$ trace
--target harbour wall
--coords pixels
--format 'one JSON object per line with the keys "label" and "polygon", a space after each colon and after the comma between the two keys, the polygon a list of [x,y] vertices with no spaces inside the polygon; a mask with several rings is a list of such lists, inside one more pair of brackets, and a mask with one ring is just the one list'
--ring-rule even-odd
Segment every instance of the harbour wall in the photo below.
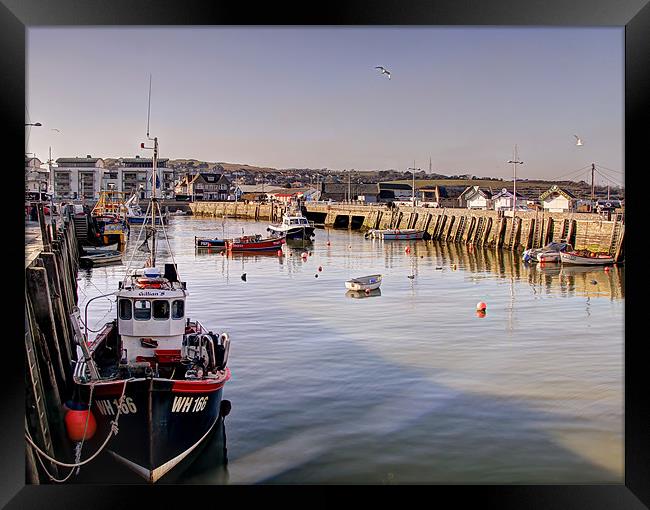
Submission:
{"label": "harbour wall", "polygon": [[[540,247],[552,241],[563,241],[572,244],[575,249],[609,253],[621,261],[624,256],[623,249],[625,233],[625,225],[622,217],[606,220],[597,214],[585,213],[560,213],[541,211],[522,211],[516,213],[514,220],[511,212],[455,208],[391,207],[381,205],[311,204],[307,202],[304,209],[309,219],[327,227],[356,229],[361,230],[395,228],[403,229],[412,228],[425,231],[431,239],[441,241],[517,251]],[[284,204],[248,202],[195,202],[188,205],[195,216],[242,218],[273,222],[280,221],[285,208]]]}

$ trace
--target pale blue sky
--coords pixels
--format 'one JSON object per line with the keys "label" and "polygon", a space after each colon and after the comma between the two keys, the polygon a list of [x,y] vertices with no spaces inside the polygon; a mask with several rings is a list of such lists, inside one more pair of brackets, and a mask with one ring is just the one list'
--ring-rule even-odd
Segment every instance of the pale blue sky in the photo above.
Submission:
{"label": "pale blue sky", "polygon": [[[150,154],[138,148],[145,135],[149,74],[153,75],[151,133],[159,137],[162,158],[191,158],[285,168],[300,167],[340,169],[405,169],[414,163],[427,171],[431,156],[434,172],[510,178],[513,145],[519,144],[520,178],[556,178],[594,162],[615,171],[623,172],[624,34],[623,27],[599,28],[416,27],[276,28],[235,27],[87,28],[28,28],[27,43],[27,109],[30,121],[44,124],[31,129],[28,149],[44,161],[51,145],[54,158],[90,154],[101,158]],[[373,67],[382,65],[393,73],[390,81]],[[584,146],[576,148],[574,134],[583,138]]]}

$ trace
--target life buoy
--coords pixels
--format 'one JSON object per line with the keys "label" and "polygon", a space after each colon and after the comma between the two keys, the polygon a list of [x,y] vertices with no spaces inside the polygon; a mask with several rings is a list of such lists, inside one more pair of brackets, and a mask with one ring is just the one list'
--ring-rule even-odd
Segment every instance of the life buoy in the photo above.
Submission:
{"label": "life buoy", "polygon": [[140,277],[136,281],[136,285],[140,288],[162,288],[163,279],[159,278]]}
{"label": "life buoy", "polygon": [[612,205],[611,202],[606,202],[605,206],[608,208],[611,208]]}

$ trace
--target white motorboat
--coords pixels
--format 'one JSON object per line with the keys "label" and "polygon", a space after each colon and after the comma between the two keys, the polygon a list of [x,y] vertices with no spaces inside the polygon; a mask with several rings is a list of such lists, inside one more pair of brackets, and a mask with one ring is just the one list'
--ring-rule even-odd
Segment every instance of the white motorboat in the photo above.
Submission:
{"label": "white motorboat", "polygon": [[379,288],[381,284],[382,278],[382,274],[376,274],[352,279],[345,282],[345,285],[348,290],[357,291],[371,291]]}
{"label": "white motorboat", "polygon": [[299,209],[294,207],[288,210],[284,213],[280,224],[270,224],[267,230],[274,235],[288,239],[309,239],[314,236],[315,225],[306,218]]}

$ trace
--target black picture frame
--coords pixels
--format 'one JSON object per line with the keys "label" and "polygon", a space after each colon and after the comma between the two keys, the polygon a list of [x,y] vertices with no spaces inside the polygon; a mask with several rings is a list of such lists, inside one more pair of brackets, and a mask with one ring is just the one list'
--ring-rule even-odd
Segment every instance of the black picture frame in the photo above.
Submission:
{"label": "black picture frame", "polygon": [[[21,194],[10,191],[24,155],[15,150],[24,138],[19,119],[24,118],[26,31],[31,26],[60,25],[438,25],[625,26],[625,151],[626,185],[626,267],[633,278],[626,282],[625,349],[625,484],[598,485],[496,485],[401,487],[345,487],[346,498],[357,496],[404,504],[407,491],[422,492],[424,504],[437,506],[452,497],[450,505],[462,507],[468,504],[499,508],[531,508],[640,509],[650,507],[650,410],[643,347],[648,338],[638,308],[643,302],[640,261],[643,176],[650,113],[650,0],[478,0],[410,1],[388,0],[335,2],[299,5],[271,3],[254,7],[244,2],[182,0],[0,0],[0,68],[3,72],[2,115],[6,132],[3,138],[9,150],[5,150],[5,210],[10,210],[11,240],[18,244],[25,231],[18,214],[23,207]],[[5,382],[1,396],[4,412],[0,414],[0,440],[2,460],[0,471],[0,504],[10,508],[72,508],[78,504],[95,508],[153,506],[157,498],[171,506],[171,493],[177,494],[185,504],[202,505],[203,497],[209,498],[209,507],[236,501],[240,504],[250,496],[266,498],[274,493],[284,499],[273,504],[284,504],[287,497],[306,497],[305,504],[313,504],[313,494],[331,494],[331,500],[323,499],[324,504],[341,504],[332,487],[189,487],[103,486],[57,485],[25,486],[24,453],[24,373],[20,303],[7,303],[3,345]],[[3,255],[5,277],[13,281],[13,267],[23,263],[18,250],[7,249]],[[7,289],[11,296],[25,281],[18,274],[18,284]]]}

